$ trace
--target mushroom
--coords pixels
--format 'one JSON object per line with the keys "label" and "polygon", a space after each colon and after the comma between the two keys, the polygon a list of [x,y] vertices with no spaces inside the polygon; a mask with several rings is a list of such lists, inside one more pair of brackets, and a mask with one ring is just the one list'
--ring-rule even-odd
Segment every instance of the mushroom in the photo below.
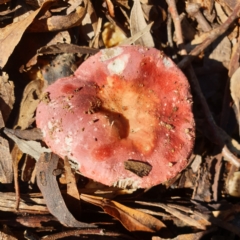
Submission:
{"label": "mushroom", "polygon": [[157,49],[138,46],[120,46],[115,48],[105,49],[86,60],[77,70],[73,76],[63,78],[58,80],[46,89],[43,98],[37,109],[36,116],[36,126],[42,130],[44,140],[51,150],[62,158],[67,157],[78,164],[78,168],[83,175],[94,180],[110,186],[116,186],[122,188],[147,188],[165,182],[174,177],[185,168],[193,148],[195,133],[195,125],[192,110],[192,98],[188,81],[184,75],[169,58]]}

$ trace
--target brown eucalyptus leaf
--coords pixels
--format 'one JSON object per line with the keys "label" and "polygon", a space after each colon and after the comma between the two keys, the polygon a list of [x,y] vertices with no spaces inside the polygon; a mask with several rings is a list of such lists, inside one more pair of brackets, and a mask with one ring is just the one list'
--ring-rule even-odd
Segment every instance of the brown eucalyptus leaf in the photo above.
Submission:
{"label": "brown eucalyptus leaf", "polygon": [[35,120],[34,115],[35,117],[35,111],[38,104],[41,98],[41,95],[47,84],[46,82],[39,79],[32,81],[25,87],[20,107],[20,111],[18,120],[17,125],[16,127],[20,127],[21,129],[25,129],[29,127]]}
{"label": "brown eucalyptus leaf", "polygon": [[51,16],[48,18],[42,18],[34,20],[27,30],[30,32],[41,32],[58,31],[65,30],[77,26],[81,25],[83,19],[86,13],[87,7],[83,7],[79,6],[80,7],[77,7],[75,12],[73,12],[68,15],[63,15]]}
{"label": "brown eucalyptus leaf", "polygon": [[166,228],[165,224],[161,222],[161,221],[150,215],[134,209],[132,208],[127,207],[115,201],[114,201],[99,197],[87,195],[85,194],[81,194],[81,199],[82,199],[87,202],[91,203],[100,207],[107,213],[120,221],[126,229],[132,232],[133,231],[134,231],[156,232],[163,228]]}
{"label": "brown eucalyptus leaf", "polygon": [[0,75],[0,110],[2,113],[3,121],[6,123],[13,107],[15,101],[14,90],[14,86],[13,82],[8,80],[8,76],[4,71],[1,77]]}
{"label": "brown eucalyptus leaf", "polygon": [[[142,30],[146,27],[147,27],[147,24],[144,18],[144,14],[142,9],[141,4],[139,0],[134,0],[134,3],[131,11],[130,20],[130,24],[131,34],[132,36],[138,32]],[[150,47],[154,47],[154,42],[152,36],[150,32],[146,32],[139,40],[138,39],[135,43],[143,46]]]}
{"label": "brown eucalyptus leaf", "polygon": [[[77,221],[72,215],[69,211],[63,199],[57,183],[56,177],[54,174],[57,168],[59,158],[56,154],[43,153],[40,158],[36,165],[37,184],[41,191],[45,200],[50,213],[54,216],[64,225],[69,227],[88,228],[95,228],[95,225],[85,223]],[[78,208],[76,211],[80,211]]]}
{"label": "brown eucalyptus leaf", "polygon": [[24,33],[28,27],[29,26],[40,11],[47,9],[51,6],[53,2],[56,2],[53,0],[48,0],[37,10],[33,12],[27,17],[21,21],[12,23],[1,29],[0,40],[0,67],[3,68],[6,64],[8,60],[8,59],[21,39]]}
{"label": "brown eucalyptus leaf", "polygon": [[11,129],[5,128],[5,130],[19,138],[27,140],[42,140],[42,132],[39,128],[35,128],[27,130],[15,129]]}
{"label": "brown eucalyptus leaf", "polygon": [[40,143],[35,141],[28,141],[21,139],[17,137],[9,131],[8,130],[6,127],[4,130],[4,133],[16,143],[18,147],[22,152],[27,154],[31,156],[37,160],[39,159],[40,155],[44,152],[51,152],[51,150],[47,148],[43,147],[42,147]]}

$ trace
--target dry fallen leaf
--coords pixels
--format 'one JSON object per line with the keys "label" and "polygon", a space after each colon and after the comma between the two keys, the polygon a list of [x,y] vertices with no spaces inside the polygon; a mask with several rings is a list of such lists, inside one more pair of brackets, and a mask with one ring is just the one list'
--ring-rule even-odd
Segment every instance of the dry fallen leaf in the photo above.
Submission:
{"label": "dry fallen leaf", "polygon": [[[63,199],[57,183],[56,177],[54,174],[57,169],[58,161],[59,159],[57,155],[53,154],[43,153],[40,158],[36,165],[37,184],[41,191],[46,202],[46,204],[49,210],[62,224],[69,227],[88,228],[95,228],[95,225],[85,223],[77,221],[69,211]],[[80,209],[76,209],[76,211],[80,211]]]}
{"label": "dry fallen leaf", "polygon": [[65,30],[77,26],[81,25],[83,19],[86,13],[87,8],[86,6],[84,7],[78,6],[75,12],[70,13],[69,15],[65,15],[51,16],[48,18],[42,18],[34,20],[30,26],[29,25],[28,31],[33,32],[39,32],[58,31]]}
{"label": "dry fallen leaf", "polygon": [[34,117],[36,108],[38,104],[41,99],[41,95],[47,84],[45,81],[37,79],[37,80],[32,81],[25,87],[22,100],[21,102],[20,109],[19,118],[16,127],[20,127],[21,129],[25,129],[29,127],[34,121],[35,119]]}
{"label": "dry fallen leaf", "polygon": [[16,22],[8,25],[6,27],[1,29],[0,40],[0,53],[1,51],[0,60],[0,67],[3,68],[6,64],[8,60],[8,59],[17,45],[21,39],[24,33],[28,27],[41,10],[44,10],[49,8],[54,2],[54,0],[51,0],[44,2],[44,4],[37,10],[33,12],[27,17],[21,21],[20,22]]}
{"label": "dry fallen leaf", "polygon": [[152,23],[148,24],[145,28],[138,32],[133,35],[133,36],[122,41],[119,45],[130,45],[134,43],[144,35],[144,34],[149,33],[150,30],[154,22],[150,22]]}
{"label": "dry fallen leaf", "polygon": [[105,212],[119,220],[127,230],[132,231],[156,232],[163,228],[167,228],[166,227],[161,221],[154,217],[150,215],[134,209],[132,208],[127,207],[115,201],[114,201],[99,197],[87,195],[85,194],[81,194],[81,198],[85,201],[101,207]]}
{"label": "dry fallen leaf", "polygon": [[40,129],[36,128],[26,130],[16,129],[11,129],[5,128],[5,130],[19,138],[26,140],[42,140],[42,131]]}
{"label": "dry fallen leaf", "polygon": [[[144,18],[144,16],[140,1],[138,0],[134,0],[134,3],[131,11],[130,20],[130,24],[131,34],[132,36],[142,30],[146,27],[147,27],[147,24]],[[149,33],[146,33],[138,40],[134,43],[144,46],[149,47],[154,47],[154,42],[152,36],[150,32],[147,32]]]}
{"label": "dry fallen leaf", "polygon": [[4,72],[3,72],[1,77],[0,75],[0,110],[2,113],[3,121],[6,123],[13,107],[15,101],[14,90],[14,86],[13,82],[8,80],[8,75]]}
{"label": "dry fallen leaf", "polygon": [[4,133],[16,143],[18,147],[22,152],[27,154],[31,156],[37,160],[39,159],[41,154],[45,152],[51,152],[51,150],[47,148],[43,147],[42,147],[40,143],[35,141],[28,141],[21,139],[17,137],[10,131],[6,128],[4,129]]}

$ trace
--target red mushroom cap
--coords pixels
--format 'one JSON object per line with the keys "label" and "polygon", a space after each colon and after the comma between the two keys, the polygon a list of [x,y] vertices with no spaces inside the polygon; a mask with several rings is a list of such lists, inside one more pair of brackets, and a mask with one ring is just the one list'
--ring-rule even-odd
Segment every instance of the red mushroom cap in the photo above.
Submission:
{"label": "red mushroom cap", "polygon": [[37,126],[42,129],[45,142],[55,153],[62,157],[66,156],[79,164],[79,170],[83,175],[107,185],[125,188],[145,188],[164,182],[176,176],[187,164],[187,160],[193,149],[195,130],[195,126],[192,111],[192,97],[190,93],[188,81],[184,75],[169,58],[156,49],[139,46],[124,46],[103,50],[86,60],[78,69],[73,76],[60,79],[46,89],[44,99],[37,108],[36,119]]}

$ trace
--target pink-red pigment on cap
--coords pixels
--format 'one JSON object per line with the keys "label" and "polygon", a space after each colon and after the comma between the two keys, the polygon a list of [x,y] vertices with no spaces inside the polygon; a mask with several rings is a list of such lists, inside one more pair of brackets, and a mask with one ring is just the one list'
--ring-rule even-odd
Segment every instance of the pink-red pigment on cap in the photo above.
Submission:
{"label": "pink-red pigment on cap", "polygon": [[171,60],[158,50],[139,46],[121,46],[101,51],[84,62],[77,70],[73,76],[60,79],[46,89],[44,98],[37,108],[36,119],[37,127],[41,128],[46,144],[57,154],[62,157],[66,156],[79,164],[79,170],[83,175],[107,185],[125,188],[147,188],[166,181],[174,177],[185,168],[193,148],[195,132],[195,126],[192,111],[192,97],[187,79]]}

